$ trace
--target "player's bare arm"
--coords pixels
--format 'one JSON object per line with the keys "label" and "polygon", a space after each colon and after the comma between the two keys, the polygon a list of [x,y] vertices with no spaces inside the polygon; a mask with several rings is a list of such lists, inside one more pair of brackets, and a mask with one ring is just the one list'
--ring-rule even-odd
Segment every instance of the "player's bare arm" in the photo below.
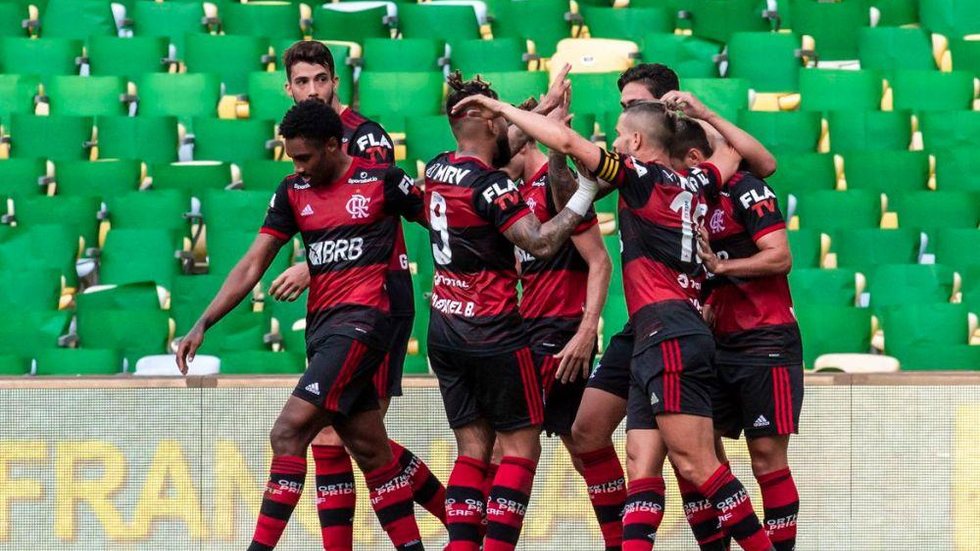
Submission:
{"label": "player's bare arm", "polygon": [[580,215],[567,207],[543,225],[532,213],[524,216],[509,227],[503,234],[512,243],[535,257],[544,259],[551,258],[560,248],[584,218],[584,213]]}
{"label": "player's bare arm", "polygon": [[767,234],[754,241],[760,251],[750,257],[744,258],[720,258],[711,250],[707,228],[700,227],[698,237],[698,254],[707,269],[714,274],[735,277],[757,277],[788,274],[792,266],[792,258],[788,242],[787,229],[778,229]]}
{"label": "player's bare arm", "polygon": [[187,335],[181,340],[176,357],[177,364],[182,374],[187,374],[187,362],[192,361],[203,340],[205,331],[216,323],[243,300],[253,289],[272,262],[285,241],[260,232],[246,253],[230,272],[218,293]]}
{"label": "player's bare arm", "polygon": [[592,355],[597,339],[599,319],[607,297],[612,268],[611,262],[598,225],[594,225],[588,230],[571,238],[573,244],[588,266],[588,275],[585,308],[582,319],[575,335],[555,357],[560,360],[555,376],[564,383],[575,381],[580,373],[582,377],[588,377]]}
{"label": "player's bare arm", "polygon": [[670,107],[680,110],[690,117],[703,120],[713,126],[732,146],[745,160],[748,165],[749,171],[761,178],[765,178],[774,173],[778,167],[773,155],[757,140],[749,134],[706,106],[692,94],[688,92],[672,91],[664,95],[661,100]]}

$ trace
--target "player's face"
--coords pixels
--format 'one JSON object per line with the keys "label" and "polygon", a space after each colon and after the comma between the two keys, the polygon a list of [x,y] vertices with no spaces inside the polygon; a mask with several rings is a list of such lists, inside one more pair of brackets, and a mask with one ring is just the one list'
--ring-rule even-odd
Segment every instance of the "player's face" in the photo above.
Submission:
{"label": "player's face", "polygon": [[613,143],[613,148],[617,153],[635,156],[636,152],[639,148],[641,141],[640,134],[633,130],[626,115],[622,114],[617,122],[616,128],[617,136]]}
{"label": "player's face", "polygon": [[312,186],[325,186],[331,182],[338,164],[336,157],[339,149],[336,139],[332,138],[325,144],[321,146],[304,138],[298,137],[285,140],[285,151],[293,161],[295,172]]}
{"label": "player's face", "polygon": [[309,99],[317,99],[331,105],[334,100],[338,80],[336,76],[331,74],[327,67],[305,62],[298,62],[291,68],[291,78],[286,84],[286,91],[297,103]]}
{"label": "player's face", "polygon": [[512,154],[508,137],[508,126],[506,120],[502,117],[497,117],[492,120],[491,131],[495,139],[496,145],[493,161],[494,168],[502,168],[508,165],[511,159]]}
{"label": "player's face", "polygon": [[632,82],[625,85],[622,90],[620,101],[621,105],[624,109],[635,102],[642,101],[646,101],[659,100],[644,86],[638,82]]}

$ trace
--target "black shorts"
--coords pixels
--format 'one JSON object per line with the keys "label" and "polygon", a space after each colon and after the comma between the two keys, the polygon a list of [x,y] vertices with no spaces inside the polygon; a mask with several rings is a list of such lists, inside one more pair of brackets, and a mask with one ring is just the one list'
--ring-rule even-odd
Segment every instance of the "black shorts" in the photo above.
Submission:
{"label": "black shorts", "polygon": [[544,416],[542,390],[537,366],[529,348],[525,347],[515,351],[493,355],[469,355],[459,350],[444,350],[430,346],[428,351],[432,369],[437,377],[450,427],[455,429],[471,423],[481,418],[485,419],[498,431],[510,431],[542,424]]}
{"label": "black shorts", "polygon": [[385,351],[368,345],[349,336],[333,334],[328,336],[308,352],[309,360],[308,365],[292,394],[329,412],[345,416],[378,408],[377,394],[373,382],[373,378],[385,355]]}
{"label": "black shorts", "polygon": [[622,331],[612,337],[602,356],[591,374],[587,384],[587,388],[596,388],[612,394],[625,400],[629,397],[630,383],[630,367],[632,359],[634,346],[634,337],[631,326],[627,324]]}
{"label": "black shorts", "polygon": [[391,346],[388,353],[375,375],[374,382],[379,399],[386,399],[396,396],[403,396],[402,381],[405,359],[414,321],[414,316],[399,316],[390,318],[391,335]]}
{"label": "black shorts", "polygon": [[657,428],[656,416],[663,413],[676,413],[712,417],[713,412],[711,399],[716,382],[713,364],[715,345],[713,337],[705,335],[688,335],[666,340],[652,346],[634,356],[631,372],[632,376],[627,411],[627,430]]}
{"label": "black shorts", "polygon": [[570,436],[572,427],[580,405],[589,378],[580,375],[573,382],[565,383],[555,379],[555,373],[561,361],[553,357],[567,344],[568,338],[548,346],[543,344],[532,347],[536,363],[539,367],[544,393],[544,420],[541,428],[549,436],[555,435]]}
{"label": "black shorts", "polygon": [[743,430],[748,438],[779,435],[797,434],[804,394],[803,373],[802,364],[779,366],[716,364],[716,369],[719,382],[712,398],[715,411],[714,416],[715,427],[724,437],[737,439]]}

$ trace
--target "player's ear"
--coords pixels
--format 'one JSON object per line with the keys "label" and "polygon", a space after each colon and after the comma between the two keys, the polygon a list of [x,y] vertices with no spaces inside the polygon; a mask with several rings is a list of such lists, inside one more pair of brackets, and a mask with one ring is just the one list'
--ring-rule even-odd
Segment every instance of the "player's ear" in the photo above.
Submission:
{"label": "player's ear", "polygon": [[324,149],[329,152],[333,152],[340,149],[340,144],[339,140],[335,137],[329,137],[324,143]]}
{"label": "player's ear", "polygon": [[638,151],[643,143],[643,135],[639,132],[633,131],[631,134],[630,143],[633,151]]}

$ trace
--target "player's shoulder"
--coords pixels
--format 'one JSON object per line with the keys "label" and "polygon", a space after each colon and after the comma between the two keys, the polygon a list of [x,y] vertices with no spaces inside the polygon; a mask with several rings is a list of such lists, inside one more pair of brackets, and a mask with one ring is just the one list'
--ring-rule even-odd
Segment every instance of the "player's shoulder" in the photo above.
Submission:
{"label": "player's shoulder", "polygon": [[351,128],[356,128],[363,124],[373,121],[360,113],[349,107],[341,111],[340,118],[344,126]]}
{"label": "player's shoulder", "polygon": [[439,154],[426,165],[426,178],[459,186],[470,187],[477,187],[482,179],[487,177],[490,172],[498,172],[475,157],[457,156],[454,152],[450,151]]}
{"label": "player's shoulder", "polygon": [[302,177],[295,173],[293,173],[284,177],[277,188],[277,193],[283,192],[284,193],[290,190],[295,190],[299,191],[309,189],[311,186],[308,179]]}
{"label": "player's shoulder", "polygon": [[724,185],[734,196],[752,190],[756,190],[760,192],[763,190],[771,190],[770,186],[762,179],[750,172],[746,171],[738,171]]}

